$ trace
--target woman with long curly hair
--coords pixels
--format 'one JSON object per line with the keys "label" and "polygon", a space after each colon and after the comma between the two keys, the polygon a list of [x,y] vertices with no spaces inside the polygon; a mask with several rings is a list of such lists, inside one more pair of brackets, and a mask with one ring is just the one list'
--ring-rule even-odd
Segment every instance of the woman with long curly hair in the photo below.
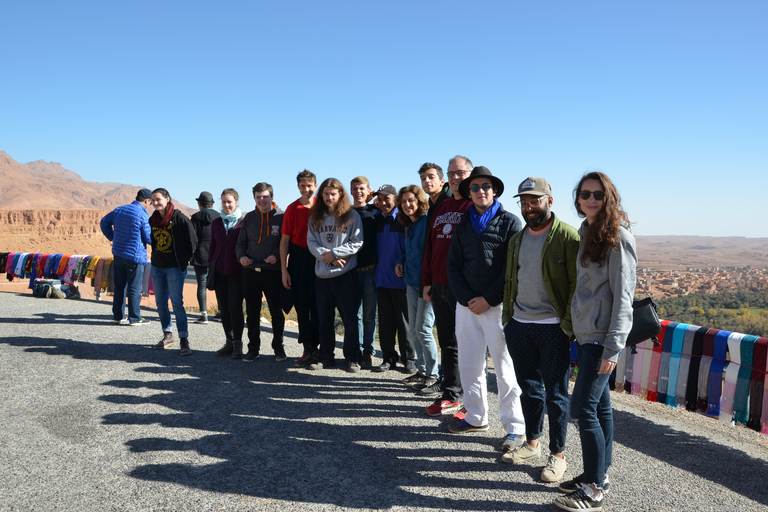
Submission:
{"label": "woman with long curly hair", "polygon": [[360,352],[357,314],[361,298],[357,273],[351,271],[357,266],[357,254],[363,244],[362,222],[358,213],[351,207],[348,195],[340,181],[329,177],[318,188],[315,201],[310,211],[307,241],[309,251],[315,258],[315,269],[316,279],[315,290],[319,322],[319,362],[309,365],[310,370],[335,368],[335,350],[334,309],[338,310],[344,326],[344,337],[343,350],[347,365],[347,371],[354,373],[360,370]]}
{"label": "woman with long curly hair", "polygon": [[608,176],[600,172],[589,172],[582,177],[573,194],[577,213],[586,219],[579,229],[580,241],[577,270],[577,283],[571,306],[574,333],[578,344],[578,360],[579,370],[572,394],[570,413],[578,426],[581,438],[584,473],[560,485],[559,489],[568,495],[556,499],[555,503],[559,508],[571,511],[601,511],[604,501],[604,492],[609,486],[607,473],[612,461],[613,419],[609,388],[609,380],[632,326],[633,303],[637,260],[635,239],[629,231],[629,220],[621,205],[620,195]]}

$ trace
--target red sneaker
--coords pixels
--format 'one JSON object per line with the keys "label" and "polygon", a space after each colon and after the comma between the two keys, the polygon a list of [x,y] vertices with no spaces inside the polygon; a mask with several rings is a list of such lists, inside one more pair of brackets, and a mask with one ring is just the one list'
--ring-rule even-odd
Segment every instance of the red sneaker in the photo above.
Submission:
{"label": "red sneaker", "polygon": [[427,415],[432,416],[439,416],[457,411],[460,409],[461,405],[458,401],[454,402],[448,401],[450,400],[436,399],[434,403],[427,407],[425,411]]}
{"label": "red sneaker", "polygon": [[453,415],[454,420],[459,421],[463,420],[466,418],[467,412],[466,408],[462,407],[460,410]]}

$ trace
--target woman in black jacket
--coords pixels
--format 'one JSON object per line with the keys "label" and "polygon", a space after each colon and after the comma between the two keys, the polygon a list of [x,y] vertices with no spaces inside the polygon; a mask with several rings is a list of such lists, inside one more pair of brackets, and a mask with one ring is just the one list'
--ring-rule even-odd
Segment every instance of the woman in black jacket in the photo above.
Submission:
{"label": "woman in black jacket", "polygon": [[181,212],[176,210],[167,189],[159,188],[152,191],[152,204],[155,210],[150,219],[152,250],[151,261],[152,265],[151,272],[157,308],[163,331],[163,338],[152,348],[163,349],[175,342],[172,331],[173,324],[168,306],[168,299],[170,298],[177,324],[178,333],[180,340],[180,356],[191,355],[188,339],[188,321],[183,302],[183,290],[189,262],[196,250],[197,238],[190,220]]}

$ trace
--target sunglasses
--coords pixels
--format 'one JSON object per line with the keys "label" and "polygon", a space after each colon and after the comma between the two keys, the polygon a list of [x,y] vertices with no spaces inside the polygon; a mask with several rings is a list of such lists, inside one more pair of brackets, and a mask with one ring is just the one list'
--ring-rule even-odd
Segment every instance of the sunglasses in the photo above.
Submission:
{"label": "sunglasses", "polygon": [[602,191],[593,191],[595,192],[590,191],[582,190],[578,196],[583,200],[588,200],[592,195],[596,201],[602,201],[605,197],[605,193]]}
{"label": "sunglasses", "polygon": [[475,184],[474,184],[470,186],[470,191],[474,193],[480,192],[480,188],[481,189],[486,192],[492,188],[492,184],[490,183],[485,183],[481,185]]}

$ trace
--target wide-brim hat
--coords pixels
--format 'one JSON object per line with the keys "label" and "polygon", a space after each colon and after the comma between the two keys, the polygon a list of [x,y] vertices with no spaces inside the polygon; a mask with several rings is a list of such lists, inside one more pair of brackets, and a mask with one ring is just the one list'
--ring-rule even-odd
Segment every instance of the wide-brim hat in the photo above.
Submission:
{"label": "wide-brim hat", "polygon": [[472,180],[482,177],[490,180],[496,193],[495,197],[500,197],[504,190],[504,185],[501,179],[492,175],[491,171],[487,168],[483,166],[478,166],[473,168],[469,177],[463,180],[459,185],[459,192],[463,199],[470,199],[469,190]]}

